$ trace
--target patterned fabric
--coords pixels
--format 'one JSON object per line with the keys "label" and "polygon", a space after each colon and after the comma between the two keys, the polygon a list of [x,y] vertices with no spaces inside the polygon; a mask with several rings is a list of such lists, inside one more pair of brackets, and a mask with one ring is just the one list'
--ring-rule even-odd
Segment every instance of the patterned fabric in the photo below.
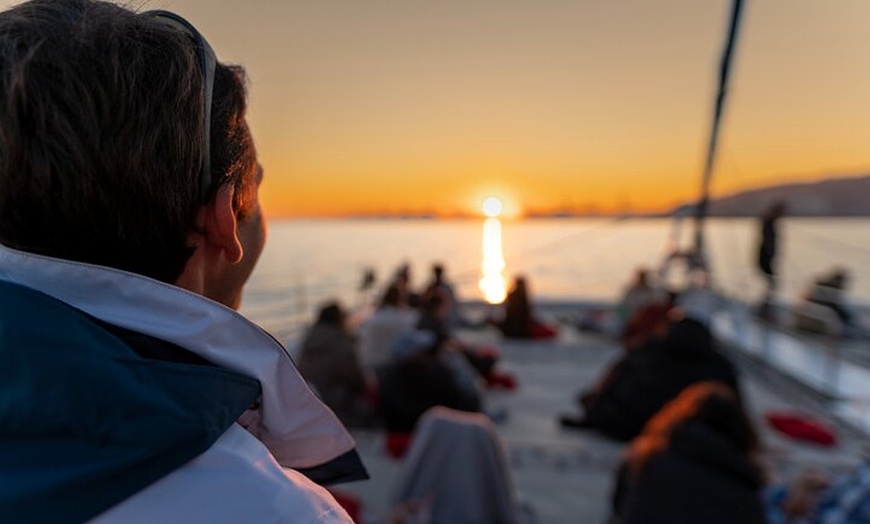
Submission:
{"label": "patterned fabric", "polygon": [[775,486],[767,489],[765,493],[765,504],[769,524],[870,524],[870,460],[851,473],[836,478],[833,484],[820,495],[810,516],[803,518],[789,520],[782,512],[782,505],[789,495],[789,486]]}

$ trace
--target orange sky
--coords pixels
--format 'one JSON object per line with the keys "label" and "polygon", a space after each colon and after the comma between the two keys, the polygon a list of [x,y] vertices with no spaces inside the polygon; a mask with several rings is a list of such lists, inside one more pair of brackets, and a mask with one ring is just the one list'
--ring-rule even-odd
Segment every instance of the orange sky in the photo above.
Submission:
{"label": "orange sky", "polygon": [[[513,211],[554,209],[659,210],[696,197],[709,129],[718,62],[731,5],[730,0],[415,0],[162,0],[145,3],[146,8],[170,8],[189,18],[209,38],[220,59],[245,64],[250,74],[250,120],[267,177],[261,198],[270,216],[329,215],[434,211],[445,214],[477,212],[486,195],[499,195]],[[717,195],[776,182],[870,172],[870,0],[747,0],[713,188]]]}

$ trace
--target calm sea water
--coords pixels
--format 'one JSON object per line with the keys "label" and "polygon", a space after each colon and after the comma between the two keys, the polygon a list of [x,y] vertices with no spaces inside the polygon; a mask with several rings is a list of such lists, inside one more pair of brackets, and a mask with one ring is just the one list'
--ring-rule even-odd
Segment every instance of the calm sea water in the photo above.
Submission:
{"label": "calm sea water", "polygon": [[[483,221],[391,220],[286,220],[270,222],[268,244],[245,292],[242,311],[280,339],[290,339],[326,299],[338,299],[353,308],[371,297],[359,291],[364,271],[370,268],[376,272],[378,290],[401,263],[411,263],[413,287],[425,287],[432,262],[443,262],[462,299],[483,299],[480,286],[483,246]],[[690,246],[694,226],[687,220],[677,228],[671,219],[539,219],[502,223],[502,242],[506,278],[521,273],[528,278],[533,296],[539,300],[614,300],[638,266],[659,267],[663,261],[668,240],[676,233],[685,248]],[[781,244],[778,265],[782,278],[782,299],[795,299],[812,278],[838,265],[849,269],[852,277],[849,290],[850,299],[861,305],[870,304],[870,219],[810,219],[786,218],[780,226]],[[754,266],[758,234],[756,221],[751,219],[708,220],[706,232],[715,286],[745,300],[755,300],[764,288]]]}

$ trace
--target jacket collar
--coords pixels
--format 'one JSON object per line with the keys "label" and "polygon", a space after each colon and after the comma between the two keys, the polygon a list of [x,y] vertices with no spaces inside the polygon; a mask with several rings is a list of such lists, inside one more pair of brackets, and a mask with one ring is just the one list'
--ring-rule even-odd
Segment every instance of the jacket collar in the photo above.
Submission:
{"label": "jacket collar", "polygon": [[201,356],[215,364],[259,380],[263,391],[262,402],[257,409],[248,410],[238,421],[264,443],[282,467],[313,468],[353,451],[354,441],[332,412],[317,399],[297,370],[285,348],[263,330],[233,310],[189,291],[139,275],[115,269],[31,254],[0,246],[0,278],[43,292],[105,322],[171,342]]}

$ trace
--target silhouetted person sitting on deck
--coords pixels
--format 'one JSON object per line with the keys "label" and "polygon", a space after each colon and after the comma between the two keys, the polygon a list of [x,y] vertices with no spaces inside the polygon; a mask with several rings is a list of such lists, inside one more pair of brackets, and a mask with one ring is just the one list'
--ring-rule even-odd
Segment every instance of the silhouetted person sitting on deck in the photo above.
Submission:
{"label": "silhouetted person sitting on deck", "polygon": [[626,321],[619,335],[619,342],[626,351],[632,351],[641,347],[651,338],[663,335],[668,329],[670,312],[675,306],[676,295],[672,293],[663,293],[660,300],[656,300],[640,307]]}
{"label": "silhouetted person sitting on deck", "polygon": [[366,395],[367,386],[366,379],[357,354],[357,340],[347,329],[345,312],[337,302],[331,302],[320,310],[317,322],[307,330],[302,343],[298,363],[299,371],[308,382],[313,385],[321,400],[330,407],[342,422],[349,426],[372,426],[375,421],[372,407],[368,402]]}
{"label": "silhouetted person sitting on deck", "polygon": [[613,514],[611,524],[650,524],[666,522],[670,524],[764,524],[766,520],[761,495],[764,473],[755,456],[759,447],[757,434],[734,392],[725,383],[701,382],[687,388],[653,417],[640,435],[630,445],[625,459],[619,470],[613,497]]}
{"label": "silhouetted person sitting on deck", "polygon": [[408,306],[412,308],[418,308],[421,304],[421,298],[418,294],[411,292],[411,267],[410,263],[403,263],[396,270],[392,284],[398,288],[400,295],[400,303]]}
{"label": "silhouetted person sitting on deck", "polygon": [[642,268],[637,269],[631,282],[625,289],[616,310],[617,315],[620,327],[624,327],[636,314],[640,310],[653,304],[665,302],[667,298],[665,293],[650,283],[650,274],[649,270]]}
{"label": "silhouetted person sitting on deck", "polygon": [[450,328],[457,328],[465,324],[459,313],[459,305],[453,285],[446,279],[444,265],[440,263],[432,264],[432,277],[430,282],[421,296],[421,302],[424,307],[427,300],[435,294],[441,295],[447,304],[447,311],[446,316],[447,322]]}
{"label": "silhouetted person sitting on deck", "polygon": [[390,284],[385,291],[375,312],[358,327],[360,362],[364,370],[370,377],[374,377],[377,370],[387,363],[390,358],[390,348],[401,333],[414,328],[418,320],[418,312],[402,302],[401,292],[395,284]]}
{"label": "silhouetted person sitting on deck", "polygon": [[853,325],[853,316],[844,303],[843,297],[848,280],[848,273],[843,268],[836,268],[829,275],[817,279],[803,297],[805,302],[797,310],[797,328],[809,332],[831,334],[841,334],[846,329]]}
{"label": "silhouetted person sitting on deck", "polygon": [[676,397],[685,387],[697,382],[711,380],[722,382],[737,390],[737,378],[732,364],[714,348],[714,341],[708,328],[701,322],[692,318],[678,318],[680,310],[676,309],[664,335],[652,337],[641,347],[628,353],[613,365],[598,383],[580,396],[579,401],[585,413],[580,416],[562,416],[561,421],[563,426],[595,429],[615,439],[627,441],[637,436],[650,418],[669,401]]}
{"label": "silhouetted person sitting on deck", "polygon": [[498,351],[492,347],[477,347],[463,342],[453,334],[449,320],[450,308],[449,298],[441,291],[436,291],[428,295],[423,305],[417,328],[421,330],[430,332],[435,335],[437,344],[444,349],[462,355],[480,376],[489,382],[494,373],[494,368],[498,360]]}
{"label": "silhouetted person sitting on deck", "polygon": [[445,357],[443,348],[438,344],[435,336],[430,331],[405,331],[392,346],[392,360],[383,370],[379,378],[379,400],[386,428],[389,432],[410,433],[420,416],[431,407],[438,405],[464,411],[480,411],[482,404],[480,393],[469,382],[467,376],[460,376]]}
{"label": "silhouetted person sitting on deck", "polygon": [[520,276],[516,278],[513,286],[504,302],[504,311],[503,318],[495,323],[506,337],[511,338],[533,338],[542,339],[555,337],[557,333],[555,329],[542,323],[534,316],[525,278]]}

